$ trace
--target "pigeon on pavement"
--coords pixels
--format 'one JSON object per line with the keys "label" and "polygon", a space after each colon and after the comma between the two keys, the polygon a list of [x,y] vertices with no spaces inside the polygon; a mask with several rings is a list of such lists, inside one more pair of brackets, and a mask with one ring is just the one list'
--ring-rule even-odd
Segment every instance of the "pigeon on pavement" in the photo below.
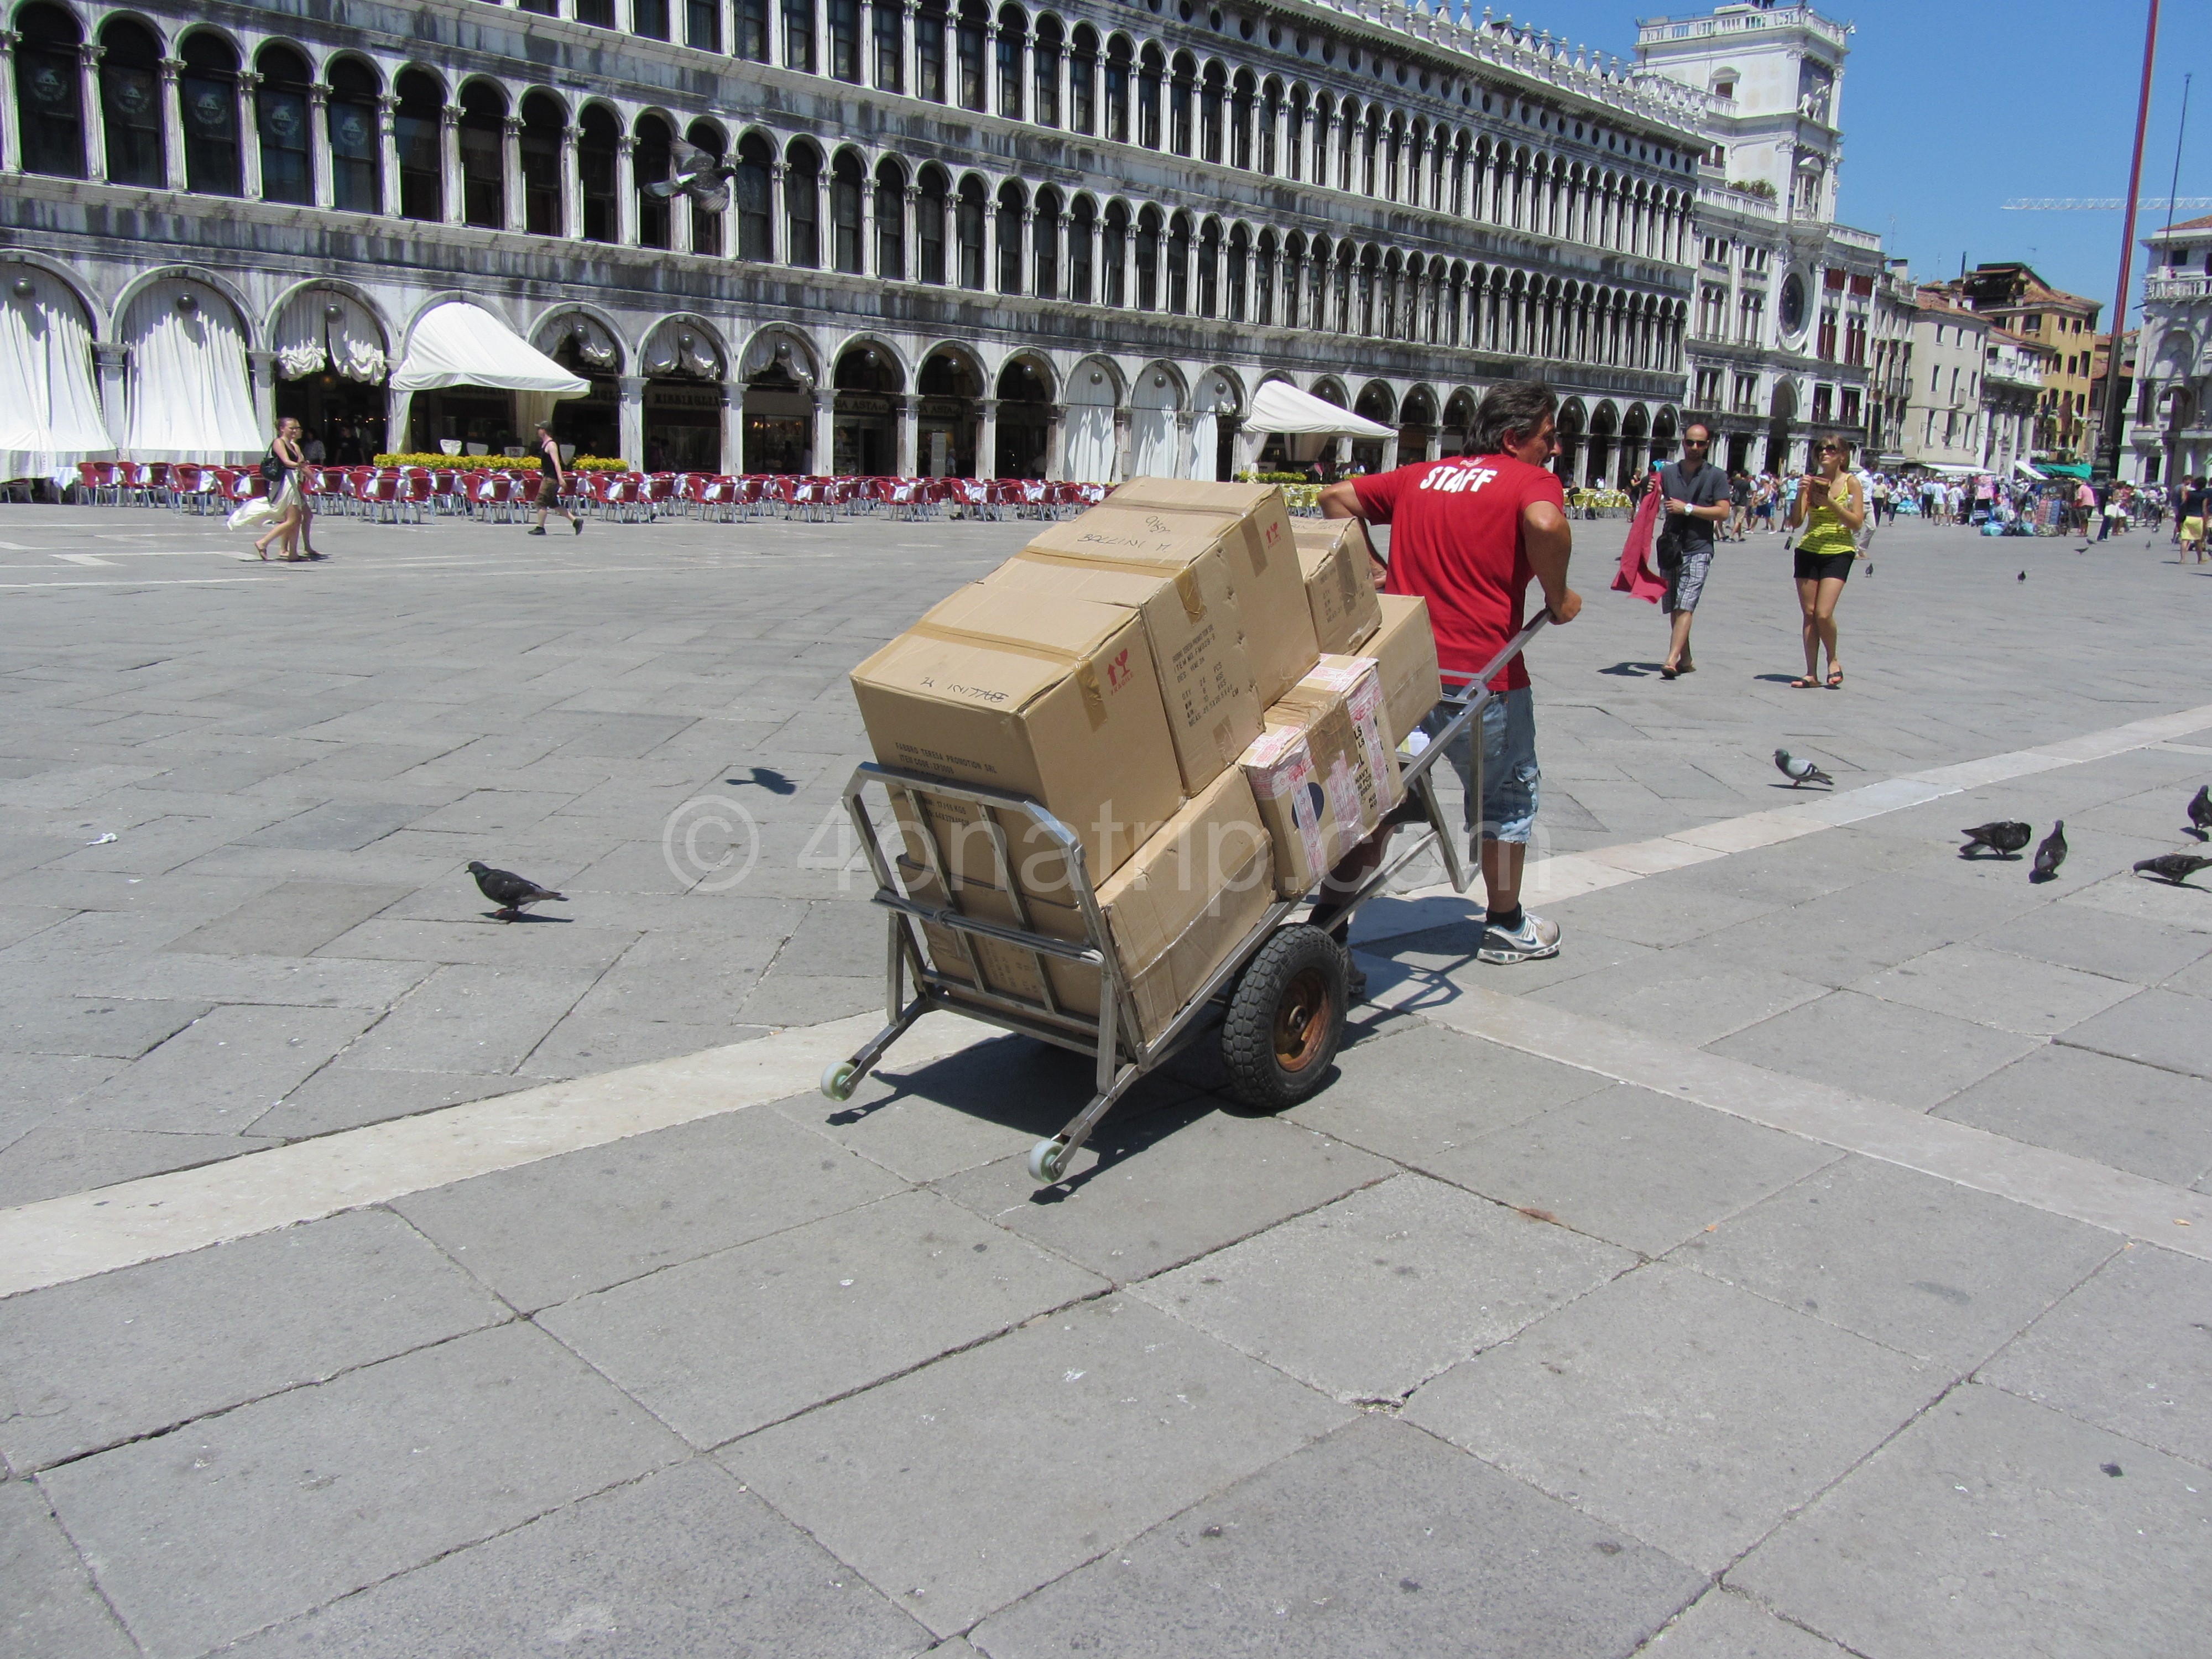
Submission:
{"label": "pigeon on pavement", "polygon": [[2212,785],[2203,786],[2189,803],[2186,810],[2191,826],[2201,840],[2212,831]]}
{"label": "pigeon on pavement", "polygon": [[2018,580],[2023,582],[2027,580],[2027,572],[2023,569],[2019,574],[2016,579]]}
{"label": "pigeon on pavement", "polygon": [[2212,867],[2212,856],[2175,852],[2138,861],[2132,866],[2135,872],[2156,878],[2172,884],[2180,884],[2197,871]]}
{"label": "pigeon on pavement", "polygon": [[1960,832],[1969,838],[1960,851],[1962,855],[1978,855],[1984,848],[2004,855],[2016,855],[2033,838],[2032,824],[2019,821],[1995,821],[1982,825],[1966,829]]}
{"label": "pigeon on pavement", "polygon": [[2068,854],[2068,846],[2063,835],[2063,823],[2062,820],[2055,823],[2053,830],[2038,847],[2033,856],[2031,881],[2042,882],[2053,878]]}
{"label": "pigeon on pavement", "polygon": [[1813,762],[1792,757],[1786,749],[1778,748],[1774,752],[1774,763],[1791,781],[1793,787],[1806,783],[1816,783],[1833,787],[1833,779],[1821,770]]}
{"label": "pigeon on pavement", "polygon": [[467,867],[484,896],[501,908],[495,914],[503,921],[520,920],[523,907],[534,902],[550,901],[567,902],[565,895],[542,887],[513,872],[489,867],[480,861],[471,861]]}

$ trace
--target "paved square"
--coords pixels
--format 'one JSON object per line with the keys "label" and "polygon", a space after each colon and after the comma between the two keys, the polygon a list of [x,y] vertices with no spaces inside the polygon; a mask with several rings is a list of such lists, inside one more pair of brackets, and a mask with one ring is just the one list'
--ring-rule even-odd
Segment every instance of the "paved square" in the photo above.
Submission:
{"label": "paved square", "polygon": [[[2211,583],[2133,538],[2093,551],[1899,527],[1842,609],[1850,690],[1793,692],[1797,623],[1778,537],[1722,550],[1698,626],[1698,675],[1661,682],[1656,613],[1602,589],[1620,526],[1581,526],[1584,617],[1534,652],[1545,798],[1528,899],[1566,927],[1559,958],[1504,971],[1474,961],[1475,908],[1418,868],[1358,921],[1374,986],[1324,1090],[1274,1119],[1236,1109],[1206,1042],[1133,1091],[1060,1187],[1036,1190],[1020,1161],[1088,1092],[1081,1058],[937,1017],[841,1104],[811,1085],[879,1020],[884,945],[837,799],[864,744],[844,676],[877,643],[1027,538],[1020,523],[611,524],[567,541],[468,523],[326,526],[327,567],[249,568],[215,523],[146,511],[9,507],[0,694],[0,1646],[30,1656],[750,1651],[794,1656],[1125,1654],[1875,1656],[2198,1652],[2211,1533],[2212,898],[2135,878],[2134,860],[2184,845],[2182,804],[2212,773],[2212,708],[2196,707]],[[2074,851],[2057,882],[1957,854],[1960,823],[2064,817]],[[479,857],[566,891],[526,924],[500,924],[464,872]],[[1835,793],[1790,789],[1768,758],[1778,744],[1821,760]],[[2081,623],[2084,570],[2126,628]]]}

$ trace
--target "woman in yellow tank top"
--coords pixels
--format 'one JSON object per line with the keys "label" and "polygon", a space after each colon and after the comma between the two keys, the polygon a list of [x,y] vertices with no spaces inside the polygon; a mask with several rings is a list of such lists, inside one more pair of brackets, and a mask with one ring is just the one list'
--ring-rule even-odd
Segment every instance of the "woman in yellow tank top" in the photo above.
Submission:
{"label": "woman in yellow tank top", "polygon": [[1856,552],[1855,538],[1865,521],[1866,501],[1857,477],[1847,471],[1852,447],[1841,436],[1823,437],[1818,447],[1819,470],[1802,477],[1788,523],[1792,529],[1802,526],[1795,554],[1795,580],[1802,611],[1805,674],[1790,684],[1799,689],[1816,687],[1820,652],[1825,646],[1829,668],[1826,686],[1839,690],[1844,679],[1838,659],[1835,610]]}

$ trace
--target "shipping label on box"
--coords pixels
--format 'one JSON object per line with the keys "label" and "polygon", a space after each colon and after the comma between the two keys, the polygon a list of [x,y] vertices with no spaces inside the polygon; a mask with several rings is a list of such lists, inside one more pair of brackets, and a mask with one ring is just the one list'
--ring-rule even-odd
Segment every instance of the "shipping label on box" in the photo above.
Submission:
{"label": "shipping label on box", "polygon": [[[1094,882],[1114,871],[1179,806],[1182,799],[1174,748],[1141,615],[1121,606],[993,592],[975,584],[958,591],[852,672],[852,684],[875,756],[885,766],[1028,798],[1059,818],[1078,839]],[[1066,890],[1066,872],[1058,842],[1019,811],[994,809],[1020,886]],[[1000,872],[988,834],[959,833],[939,848],[945,866],[965,879],[995,882]],[[980,829],[983,811],[945,797],[925,809],[933,830],[963,823]],[[902,805],[902,822],[910,836],[921,830]]]}
{"label": "shipping label on box", "polygon": [[1069,554],[1034,544],[984,579],[984,586],[1035,596],[1062,596],[1135,609],[1143,616],[1185,793],[1194,796],[1230,766],[1261,728],[1262,707],[1237,618],[1228,556],[1218,545],[1187,562]]}
{"label": "shipping label on box", "polygon": [[1371,556],[1364,527],[1358,520],[1301,520],[1293,521],[1294,539],[1320,650],[1323,653],[1351,653],[1379,627],[1380,615],[1370,570]]}
{"label": "shipping label on box", "polygon": [[1333,817],[1329,795],[1322,784],[1305,732],[1297,726],[1271,727],[1246,750],[1242,767],[1253,790],[1261,820],[1268,827],[1273,843],[1277,893],[1284,897],[1296,897],[1309,890],[1332,864],[1328,849]]}
{"label": "shipping label on box", "polygon": [[[1310,668],[1319,651],[1285,503],[1278,487],[1139,477],[1119,485],[1103,505],[1038,538],[1031,546],[1066,547],[1060,532],[1073,532],[1076,544],[1094,534],[1097,547],[1139,533],[1128,520],[1150,520],[1149,533],[1170,548],[1197,543],[1226,546],[1239,622],[1263,709]],[[1080,527],[1098,520],[1095,532]]]}

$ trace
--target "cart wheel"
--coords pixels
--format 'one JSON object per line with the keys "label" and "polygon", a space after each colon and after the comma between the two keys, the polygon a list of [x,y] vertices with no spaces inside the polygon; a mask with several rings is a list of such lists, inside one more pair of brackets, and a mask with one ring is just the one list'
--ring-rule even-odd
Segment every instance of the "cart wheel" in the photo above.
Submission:
{"label": "cart wheel", "polygon": [[1027,1167],[1031,1178],[1041,1184],[1049,1185],[1058,1182],[1066,1174],[1067,1157],[1066,1146],[1056,1139],[1047,1139],[1037,1143],[1028,1154]]}
{"label": "cart wheel", "polygon": [[859,1068],[853,1061],[834,1061],[825,1067],[820,1080],[820,1091],[829,1099],[841,1103],[849,1100],[859,1079]]}
{"label": "cart wheel", "polygon": [[1244,972],[1231,1000],[1223,1033],[1224,1055],[1236,1099],[1254,1110],[1277,1111],[1299,1103],[1318,1089],[1340,1046],[1346,1003],[1346,957],[1342,947],[1319,928],[1302,924],[1280,929],[1265,944]]}

